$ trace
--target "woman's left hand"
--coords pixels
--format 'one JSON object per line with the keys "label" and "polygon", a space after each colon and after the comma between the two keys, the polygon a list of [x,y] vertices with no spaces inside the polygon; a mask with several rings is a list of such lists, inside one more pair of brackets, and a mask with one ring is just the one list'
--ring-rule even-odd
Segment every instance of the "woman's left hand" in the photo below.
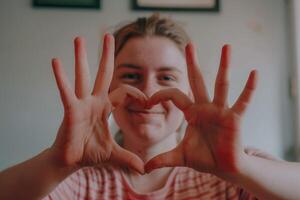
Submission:
{"label": "woman's left hand", "polygon": [[156,156],[146,163],[145,167],[146,173],[154,169],[169,166],[185,166],[193,168],[199,171],[212,173],[218,175],[228,173],[237,172],[239,168],[239,164],[243,159],[245,154],[240,142],[240,123],[242,116],[248,105],[256,85],[257,74],[255,70],[250,73],[245,87],[237,100],[232,107],[228,107],[227,99],[228,91],[228,75],[230,48],[229,45],[225,45],[222,49],[220,65],[216,79],[215,86],[214,97],[212,101],[209,99],[196,56],[195,49],[191,43],[186,46],[186,56],[188,68],[188,73],[190,85],[194,96],[194,101],[181,92],[177,89],[168,89],[160,91],[153,95],[149,101],[149,106],[154,105],[161,101],[172,100],[175,105],[184,112],[188,124],[184,138],[177,147],[170,151]]}

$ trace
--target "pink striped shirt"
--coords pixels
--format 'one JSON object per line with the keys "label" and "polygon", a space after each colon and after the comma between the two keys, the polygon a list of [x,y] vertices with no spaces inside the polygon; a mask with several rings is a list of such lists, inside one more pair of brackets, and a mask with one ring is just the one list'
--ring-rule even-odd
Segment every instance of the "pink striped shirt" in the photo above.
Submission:
{"label": "pink striped shirt", "polygon": [[236,186],[213,175],[205,173],[201,173],[192,169],[183,167],[175,167],[169,176],[163,188],[146,194],[140,194],[131,187],[121,170],[113,167],[85,167],[72,174],[56,187],[44,200],[60,199],[95,200],[119,199],[134,200],[140,199],[145,200],[157,200],[164,199],[168,200],[177,199],[189,200],[196,199],[256,199],[245,192]]}

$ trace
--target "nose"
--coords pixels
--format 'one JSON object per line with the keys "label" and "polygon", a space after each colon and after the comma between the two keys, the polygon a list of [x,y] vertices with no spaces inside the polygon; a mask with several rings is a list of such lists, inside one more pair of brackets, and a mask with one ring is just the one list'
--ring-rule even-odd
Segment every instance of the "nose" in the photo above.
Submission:
{"label": "nose", "polygon": [[142,84],[140,89],[146,96],[150,97],[155,93],[160,90],[160,87],[157,83],[155,79],[151,77],[147,77],[147,78],[148,79],[144,80],[143,84]]}

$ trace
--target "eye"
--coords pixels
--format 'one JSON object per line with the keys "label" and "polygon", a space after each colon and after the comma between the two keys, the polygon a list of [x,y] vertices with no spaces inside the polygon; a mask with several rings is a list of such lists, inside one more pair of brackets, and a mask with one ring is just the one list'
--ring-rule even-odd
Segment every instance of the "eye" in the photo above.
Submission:
{"label": "eye", "polygon": [[159,80],[162,81],[176,81],[176,78],[174,76],[170,75],[163,75],[159,77]]}
{"label": "eye", "polygon": [[120,77],[124,82],[131,83],[140,81],[142,77],[140,74],[136,73],[125,73],[120,76]]}

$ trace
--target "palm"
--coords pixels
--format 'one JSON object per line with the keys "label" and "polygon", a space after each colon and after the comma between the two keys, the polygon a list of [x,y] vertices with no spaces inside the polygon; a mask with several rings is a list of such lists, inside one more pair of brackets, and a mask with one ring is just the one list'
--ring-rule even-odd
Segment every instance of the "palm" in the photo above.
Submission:
{"label": "palm", "polygon": [[[59,132],[57,139],[56,146],[61,146],[63,149],[66,161],[71,164],[74,163],[79,163],[83,165],[94,164],[104,162],[108,160],[111,153],[112,145],[109,130],[104,128],[106,122],[100,118],[103,113],[103,102],[99,102],[99,99],[92,97],[88,98],[77,102],[65,113],[64,119]],[[106,101],[107,106],[109,106],[109,102]],[[71,134],[65,134],[66,132]]]}
{"label": "palm", "polygon": [[53,60],[53,69],[64,107],[64,117],[58,132],[56,140],[51,148],[58,156],[60,161],[66,165],[71,166],[81,166],[103,164],[105,161],[128,166],[140,172],[143,172],[143,162],[135,155],[117,145],[109,132],[107,118],[112,109],[128,96],[132,96],[143,101],[143,95],[136,89],[129,87],[125,87],[117,89],[109,94],[108,93],[109,88],[113,72],[114,64],[114,43],[112,35],[105,35],[103,52],[99,68],[94,87],[92,92],[89,91],[89,73],[86,52],[84,46],[84,42],[82,38],[76,38],[75,43],[75,92],[73,92],[58,58]]}
{"label": "palm", "polygon": [[229,47],[225,45],[222,51],[220,66],[216,80],[214,98],[211,102],[208,97],[203,79],[196,59],[193,47],[191,44],[187,46],[186,53],[188,68],[189,79],[195,101],[191,100],[184,94],[177,90],[171,89],[173,91],[159,91],[151,97],[150,101],[152,105],[157,103],[162,100],[172,100],[176,106],[184,112],[188,124],[184,138],[175,149],[157,156],[150,160],[145,167],[146,171],[150,171],[153,169],[166,166],[187,166],[202,171],[214,173],[221,173],[236,170],[238,160],[241,153],[241,147],[239,137],[239,131],[240,119],[246,108],[250,100],[251,95],[255,87],[256,77],[255,71],[252,71],[248,79],[246,86],[235,104],[231,107],[227,107],[227,101],[228,83],[227,79],[228,67]]}
{"label": "palm", "polygon": [[[234,114],[231,110],[224,110],[212,104],[206,104],[195,108],[202,116],[200,121],[196,114],[193,119],[196,121],[189,123],[188,127],[187,127],[184,140],[182,141],[183,151],[183,155],[187,161],[186,165],[199,170],[200,171],[215,171],[219,170],[228,171],[234,170],[235,157],[235,153],[237,150],[239,139],[239,131],[238,133],[239,125],[239,117]],[[199,151],[199,147],[201,147],[201,151]],[[190,152],[198,152],[195,154]]]}

